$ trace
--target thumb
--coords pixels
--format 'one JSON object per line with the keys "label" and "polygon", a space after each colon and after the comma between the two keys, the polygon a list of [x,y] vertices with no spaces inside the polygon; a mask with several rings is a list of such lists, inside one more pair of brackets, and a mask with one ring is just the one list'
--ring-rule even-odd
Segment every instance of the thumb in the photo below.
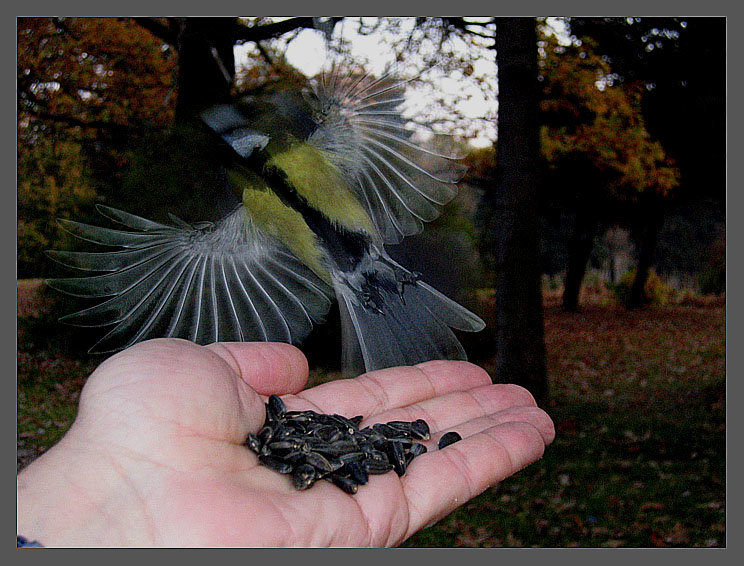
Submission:
{"label": "thumb", "polygon": [[268,342],[219,342],[206,346],[211,351],[224,359],[243,381],[261,395],[275,394],[279,395],[299,393],[305,386],[308,378],[308,363],[303,353],[297,348],[289,344]]}

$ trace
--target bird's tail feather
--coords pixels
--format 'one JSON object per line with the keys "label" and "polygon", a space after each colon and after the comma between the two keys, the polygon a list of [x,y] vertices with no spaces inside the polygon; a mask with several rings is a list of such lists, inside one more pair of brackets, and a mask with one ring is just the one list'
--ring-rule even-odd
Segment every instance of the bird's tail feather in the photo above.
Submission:
{"label": "bird's tail feather", "polygon": [[[359,292],[340,278],[333,281],[341,315],[343,347],[342,357],[344,373],[348,375],[357,375],[362,372],[402,365],[412,365],[434,359],[466,359],[466,353],[451,328],[467,331],[478,331],[484,328],[484,322],[474,314],[420,280],[413,283],[404,283],[398,292],[393,285],[378,287],[381,299],[372,307],[361,298]],[[395,266],[407,273],[402,267]]]}

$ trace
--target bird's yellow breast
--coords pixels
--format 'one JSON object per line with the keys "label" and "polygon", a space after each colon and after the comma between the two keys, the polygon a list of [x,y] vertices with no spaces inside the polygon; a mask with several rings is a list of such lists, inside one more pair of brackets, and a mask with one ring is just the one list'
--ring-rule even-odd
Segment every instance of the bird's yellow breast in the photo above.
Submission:
{"label": "bird's yellow breast", "polygon": [[337,168],[324,157],[321,151],[306,143],[299,142],[290,145],[284,150],[273,155],[266,163],[266,167],[275,167],[284,172],[289,182],[301,197],[305,199],[309,205],[322,213],[331,221],[353,232],[364,231],[371,235],[375,233],[375,228],[369,216]]}
{"label": "bird's yellow breast", "polygon": [[259,229],[280,241],[296,256],[317,275],[328,284],[332,284],[330,275],[322,262],[322,251],[316,236],[309,227],[300,213],[287,205],[256,176],[247,171],[240,172],[232,169],[228,174],[230,182],[234,186],[242,188],[242,200],[252,220]]}

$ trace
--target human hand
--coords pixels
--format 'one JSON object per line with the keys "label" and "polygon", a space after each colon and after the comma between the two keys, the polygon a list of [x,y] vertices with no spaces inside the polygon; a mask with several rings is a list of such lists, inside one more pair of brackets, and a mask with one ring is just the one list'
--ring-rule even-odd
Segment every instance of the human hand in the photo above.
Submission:
{"label": "human hand", "polygon": [[[104,361],[90,377],[82,391],[77,419],[61,441],[18,474],[18,534],[51,546],[394,546],[480,493],[538,459],[554,437],[553,424],[526,390],[512,385],[494,385],[485,371],[467,362],[439,361],[372,372],[354,379],[334,381],[303,391],[308,372],[306,358],[295,347],[277,343],[218,343],[203,347],[178,339],[159,339],[140,343]],[[361,426],[393,420],[425,419],[433,430],[428,452],[416,458],[401,478],[393,472],[375,476],[352,497],[324,480],[305,491],[296,491],[288,478],[257,464],[256,456],[242,444],[249,432],[256,432],[265,420],[264,401],[270,393],[281,394],[288,409],[366,416]],[[439,435],[454,429],[464,439],[442,450],[435,450]]]}

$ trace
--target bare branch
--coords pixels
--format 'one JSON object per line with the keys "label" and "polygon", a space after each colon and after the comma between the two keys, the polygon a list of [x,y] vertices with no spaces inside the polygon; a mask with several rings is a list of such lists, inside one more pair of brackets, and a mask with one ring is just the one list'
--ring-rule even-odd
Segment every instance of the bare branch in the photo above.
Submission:
{"label": "bare branch", "polygon": [[[313,17],[297,17],[264,25],[248,26],[236,20],[235,27],[230,31],[234,41],[243,42],[249,41],[257,43],[264,40],[275,38],[292,31],[300,29],[315,29],[315,21]],[[164,24],[156,18],[134,17],[134,21],[160,39],[173,46],[177,46],[178,34],[174,27]],[[334,17],[330,19],[331,28],[343,17]]]}
{"label": "bare branch", "polygon": [[275,68],[274,62],[269,54],[260,42],[257,41],[255,44],[260,54],[271,68]]}
{"label": "bare branch", "polygon": [[124,124],[100,120],[83,120],[74,116],[61,114],[56,114],[39,108],[35,109],[26,108],[26,112],[42,120],[54,123],[63,123],[69,126],[74,126],[84,128],[96,129],[102,131],[115,131],[122,135],[130,135],[136,129],[131,126]]}
{"label": "bare branch", "polygon": [[[305,28],[315,29],[315,22],[313,17],[296,17],[290,19],[259,26],[250,26],[239,23],[237,24],[234,37],[238,41],[247,41],[256,42],[277,37],[294,30]],[[343,18],[335,17],[330,19],[333,25],[334,25]]]}
{"label": "bare branch", "polygon": [[449,26],[465,33],[488,39],[494,39],[494,36],[476,31],[472,29],[472,26],[478,26],[485,27],[486,23],[469,22],[464,20],[462,17],[444,17],[443,20]]}
{"label": "bare branch", "polygon": [[114,131],[126,135],[130,134],[136,129],[128,124],[123,124],[109,121],[97,120],[85,120],[69,114],[54,113],[48,110],[46,102],[40,99],[27,84],[19,83],[19,110],[24,112],[43,121],[77,127]]}

